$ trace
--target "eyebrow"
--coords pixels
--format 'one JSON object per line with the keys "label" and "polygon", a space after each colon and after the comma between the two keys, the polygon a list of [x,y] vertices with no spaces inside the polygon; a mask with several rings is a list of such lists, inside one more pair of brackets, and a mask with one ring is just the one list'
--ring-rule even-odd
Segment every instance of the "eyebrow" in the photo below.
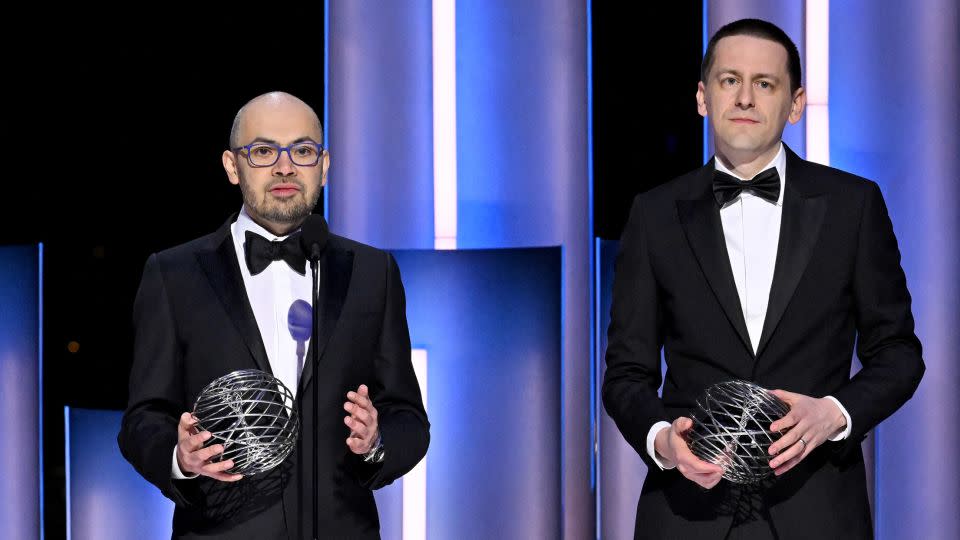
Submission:
{"label": "eyebrow", "polygon": [[[758,73],[753,76],[753,80],[762,79],[770,79],[774,81],[779,82],[780,78],[776,75],[764,73]],[[731,74],[739,77],[744,78],[742,73],[734,69],[719,69],[717,72],[718,76],[725,74]]]}
{"label": "eyebrow", "polygon": [[[267,143],[276,145],[281,147],[281,144],[276,140],[264,137],[256,137],[248,144],[263,143]],[[312,142],[319,145],[312,137],[308,136],[303,136],[291,142],[290,144],[295,144],[305,142]]]}

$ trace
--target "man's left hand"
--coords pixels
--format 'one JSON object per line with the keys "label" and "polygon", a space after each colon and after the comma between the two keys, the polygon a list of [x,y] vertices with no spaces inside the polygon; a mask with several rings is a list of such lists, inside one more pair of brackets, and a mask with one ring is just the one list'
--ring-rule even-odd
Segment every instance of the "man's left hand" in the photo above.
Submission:
{"label": "man's left hand", "polygon": [[351,414],[343,419],[351,431],[346,443],[352,452],[359,455],[364,455],[370,451],[377,439],[378,433],[378,413],[369,396],[369,391],[367,385],[360,385],[356,392],[352,391],[347,393],[348,401],[344,403],[343,409]]}
{"label": "man's left hand", "polygon": [[777,456],[769,462],[777,476],[784,474],[809,455],[811,451],[842,430],[846,423],[844,416],[835,403],[829,399],[812,397],[780,390],[772,390],[774,395],[785,402],[791,410],[782,418],[772,423],[769,428],[773,431],[789,430],[777,441],[769,446],[769,454]]}

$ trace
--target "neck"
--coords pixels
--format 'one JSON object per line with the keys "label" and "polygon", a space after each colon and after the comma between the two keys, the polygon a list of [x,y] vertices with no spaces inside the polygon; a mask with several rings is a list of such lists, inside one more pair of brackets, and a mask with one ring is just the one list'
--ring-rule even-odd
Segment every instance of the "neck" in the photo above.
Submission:
{"label": "neck", "polygon": [[775,145],[759,152],[745,152],[724,148],[715,141],[716,153],[716,157],[732,172],[738,176],[745,179],[752,179],[766,165],[776,156],[780,148],[779,140]]}

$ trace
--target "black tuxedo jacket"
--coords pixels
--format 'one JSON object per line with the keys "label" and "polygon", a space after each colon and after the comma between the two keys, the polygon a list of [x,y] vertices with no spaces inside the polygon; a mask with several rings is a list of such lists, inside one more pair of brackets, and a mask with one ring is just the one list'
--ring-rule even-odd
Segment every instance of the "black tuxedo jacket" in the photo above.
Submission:
{"label": "black tuxedo jacket", "polygon": [[[426,454],[430,429],[411,362],[404,293],[396,261],[388,253],[333,235],[320,261],[322,322],[319,340],[320,361],[315,370],[308,350],[295,401],[301,412],[301,435],[296,449],[280,467],[230,484],[206,478],[172,481],[171,467],[180,414],[191,410],[200,391],[214,379],[238,369],[252,368],[272,372],[244,286],[229,227],[235,216],[214,233],[148,258],[134,308],[135,344],[128,405],[117,441],[123,454],[136,470],[176,503],[173,524],[173,538],[271,539],[306,538],[311,534],[314,511],[319,515],[322,538],[379,538],[378,516],[371,490],[387,485],[411,469]],[[350,452],[345,443],[349,430],[343,422],[346,393],[366,383],[378,412],[386,459],[379,465],[369,465]],[[313,385],[320,385],[318,429],[313,433]],[[314,464],[319,468],[319,500],[313,502],[311,484]],[[312,463],[313,445],[319,445],[319,463]]]}
{"label": "black tuxedo jacket", "polygon": [[[623,234],[616,267],[603,389],[604,406],[624,436],[650,468],[639,500],[635,533],[637,538],[722,538],[746,503],[772,521],[780,538],[864,538],[872,535],[861,446],[864,435],[912,396],[924,370],[898,247],[880,190],[875,183],[838,170],[804,161],[787,148],[786,178],[780,237],[768,307],[756,355],[751,347],[725,245],[718,205],[712,193],[713,162],[637,197]],[[655,422],[690,415],[703,391],[711,384],[732,379],[747,379],[767,388],[779,388],[815,397],[832,395],[842,403],[852,418],[852,432],[847,440],[822,444],[796,467],[761,490],[748,494],[724,480],[712,490],[704,490],[674,470],[661,471],[646,453],[646,435]],[[849,377],[855,344],[863,369]],[[661,374],[661,347],[668,370]],[[663,380],[662,399],[657,393]]]}

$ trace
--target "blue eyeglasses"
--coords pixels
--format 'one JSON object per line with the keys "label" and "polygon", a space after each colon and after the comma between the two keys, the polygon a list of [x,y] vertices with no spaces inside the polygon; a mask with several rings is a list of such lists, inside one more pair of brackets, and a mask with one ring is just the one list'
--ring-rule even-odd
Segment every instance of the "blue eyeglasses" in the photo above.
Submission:
{"label": "blue eyeglasses", "polygon": [[317,166],[324,150],[321,144],[312,142],[303,142],[295,143],[285,147],[270,143],[258,142],[232,149],[235,152],[243,152],[251,167],[271,167],[278,161],[281,154],[286,151],[292,163],[299,166]]}

